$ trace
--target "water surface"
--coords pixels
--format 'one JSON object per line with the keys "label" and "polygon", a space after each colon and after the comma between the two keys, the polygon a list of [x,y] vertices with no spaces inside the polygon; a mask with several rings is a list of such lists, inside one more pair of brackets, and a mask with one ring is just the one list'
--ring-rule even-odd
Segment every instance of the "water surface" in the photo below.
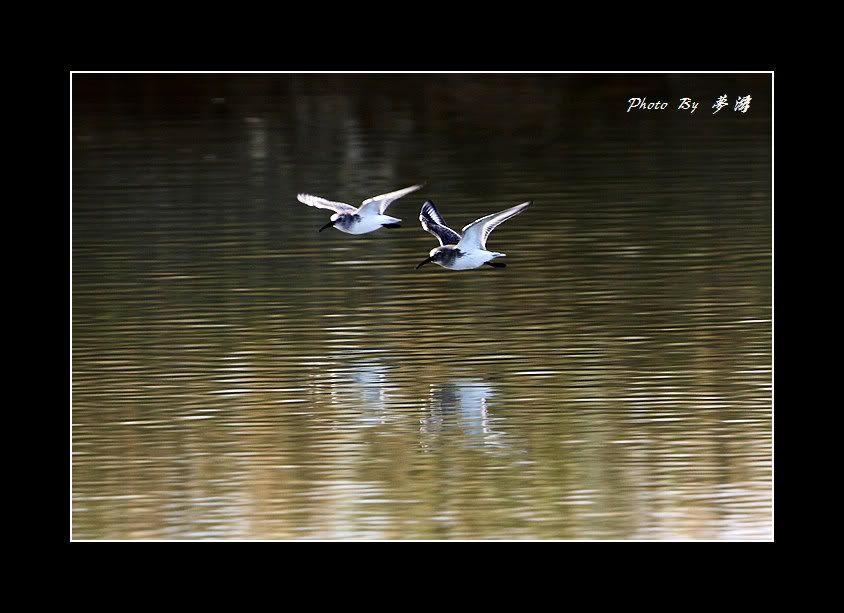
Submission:
{"label": "water surface", "polygon": [[[768,76],[388,75],[77,75],[73,77],[72,342],[72,535],[76,539],[772,539],[771,486],[771,150],[770,81]],[[485,214],[531,199],[535,204],[491,234],[489,248],[506,253],[508,268],[453,272],[432,265],[413,270],[437,241],[418,226],[419,207],[429,197],[456,230]],[[428,185],[390,207],[405,227],[361,236],[318,230],[329,215],[295,201],[300,190],[351,202],[422,181]],[[697,113],[625,113],[629,96],[701,99]],[[704,109],[724,93],[754,95],[748,114]]]}

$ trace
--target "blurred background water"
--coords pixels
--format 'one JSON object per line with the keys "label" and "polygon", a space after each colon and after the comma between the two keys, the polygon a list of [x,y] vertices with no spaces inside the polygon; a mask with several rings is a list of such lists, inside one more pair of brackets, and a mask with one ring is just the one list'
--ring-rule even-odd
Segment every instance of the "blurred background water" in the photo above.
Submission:
{"label": "blurred background water", "polygon": [[[83,539],[772,539],[772,283],[771,88],[769,75],[378,75],[374,74],[140,75],[77,74],[72,77],[72,536]],[[534,205],[493,232],[488,247],[508,254],[507,268],[454,272],[431,265],[413,270],[437,241],[418,226],[419,207],[430,197],[453,228],[529,199]],[[296,202],[300,190],[357,205],[365,198],[420,182],[428,185],[389,208],[405,227],[359,236],[318,230],[330,214]],[[666,111],[625,111],[633,96],[670,102]],[[676,110],[682,96],[701,102],[695,114]],[[747,114],[732,110],[738,95],[753,97]],[[713,116],[711,104],[724,93],[731,104]]]}

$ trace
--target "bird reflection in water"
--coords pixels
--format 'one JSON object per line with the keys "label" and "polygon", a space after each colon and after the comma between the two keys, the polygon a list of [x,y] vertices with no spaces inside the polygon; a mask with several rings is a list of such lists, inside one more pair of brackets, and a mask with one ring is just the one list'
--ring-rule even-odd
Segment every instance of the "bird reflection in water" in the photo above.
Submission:
{"label": "bird reflection in water", "polygon": [[497,431],[491,426],[495,420],[488,413],[488,402],[494,395],[494,389],[489,385],[481,381],[468,379],[461,379],[430,385],[429,400],[429,415],[421,420],[420,431],[423,435],[422,446],[427,449],[441,435],[462,433],[465,446],[503,447],[503,433]]}
{"label": "bird reflection in water", "polygon": [[362,361],[358,361],[348,366],[333,372],[331,391],[332,404],[354,412],[360,425],[369,426],[387,423],[387,405],[389,401],[387,394],[388,378],[389,367],[376,358]]}

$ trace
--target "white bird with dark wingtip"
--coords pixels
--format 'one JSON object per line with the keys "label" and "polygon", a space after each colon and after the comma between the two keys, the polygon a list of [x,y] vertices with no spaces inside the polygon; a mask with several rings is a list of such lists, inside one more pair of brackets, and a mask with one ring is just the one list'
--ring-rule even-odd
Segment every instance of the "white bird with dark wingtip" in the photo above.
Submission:
{"label": "white bird with dark wingtip", "polygon": [[444,220],[437,210],[433,202],[427,200],[422,207],[419,218],[424,229],[438,238],[441,246],[431,250],[429,256],[416,267],[417,270],[429,262],[433,262],[445,268],[453,270],[466,270],[478,268],[485,264],[497,268],[506,267],[505,263],[491,262],[496,258],[506,256],[506,254],[486,250],[486,241],[489,235],[498,225],[526,209],[533,201],[528,201],[503,211],[480,218],[464,227],[462,236],[447,226]]}
{"label": "white bird with dark wingtip", "polygon": [[319,232],[332,226],[345,233],[352,234],[366,234],[382,227],[393,228],[399,228],[401,220],[384,214],[389,205],[394,201],[399,198],[419,189],[424,186],[420,184],[377,196],[364,200],[359,208],[345,203],[335,202],[313,195],[302,193],[298,194],[296,199],[309,206],[336,211],[330,218],[330,222],[320,228]]}

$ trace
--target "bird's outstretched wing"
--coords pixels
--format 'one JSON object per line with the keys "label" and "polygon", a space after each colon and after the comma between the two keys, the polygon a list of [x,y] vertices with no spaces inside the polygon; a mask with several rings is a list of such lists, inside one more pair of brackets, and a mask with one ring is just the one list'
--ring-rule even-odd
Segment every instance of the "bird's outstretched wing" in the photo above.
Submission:
{"label": "bird's outstretched wing", "polygon": [[420,189],[424,185],[420,184],[395,191],[372,197],[363,201],[359,211],[362,215],[371,214],[383,214],[392,202],[401,197]]}
{"label": "bird's outstretched wing", "polygon": [[437,237],[441,246],[457,244],[461,238],[459,234],[447,226],[444,220],[437,210],[433,202],[427,200],[422,207],[419,218],[423,229]]}
{"label": "bird's outstretched wing", "polygon": [[357,208],[349,204],[331,201],[320,197],[303,193],[297,194],[297,199],[306,205],[318,208],[332,210],[340,214],[353,214],[357,212]]}
{"label": "bird's outstretched wing", "polygon": [[468,225],[463,228],[463,236],[458,245],[458,247],[469,249],[486,249],[486,241],[489,235],[498,225],[521,212],[532,203],[529,201],[505,210],[501,212],[488,215],[477,220]]}

